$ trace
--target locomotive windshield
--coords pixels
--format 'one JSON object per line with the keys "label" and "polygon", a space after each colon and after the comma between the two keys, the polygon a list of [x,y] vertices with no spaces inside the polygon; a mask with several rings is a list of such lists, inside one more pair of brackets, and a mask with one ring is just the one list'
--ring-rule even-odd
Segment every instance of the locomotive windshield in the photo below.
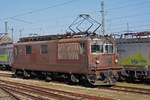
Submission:
{"label": "locomotive windshield", "polygon": [[109,43],[104,44],[92,43],[91,46],[91,53],[94,54],[105,54],[103,53],[108,54],[112,54],[113,52],[113,44]]}
{"label": "locomotive windshield", "polygon": [[113,44],[105,44],[105,53],[111,54],[112,52],[113,54]]}
{"label": "locomotive windshield", "polygon": [[91,53],[96,54],[103,53],[104,49],[103,51],[103,45],[97,44],[95,43],[91,45]]}

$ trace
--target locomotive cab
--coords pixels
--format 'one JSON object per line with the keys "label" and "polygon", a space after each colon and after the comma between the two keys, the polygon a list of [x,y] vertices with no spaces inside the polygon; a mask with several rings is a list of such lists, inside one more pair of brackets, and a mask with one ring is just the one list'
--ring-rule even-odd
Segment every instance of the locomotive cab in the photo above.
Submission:
{"label": "locomotive cab", "polygon": [[97,41],[95,42],[91,42],[90,49],[91,60],[92,60],[91,66],[94,67],[98,67],[103,66],[110,65],[114,64],[113,59],[115,59],[114,47],[113,43]]}
{"label": "locomotive cab", "polygon": [[90,82],[95,85],[99,84],[108,85],[108,84],[110,85],[114,85],[118,77],[118,74],[122,68],[123,67],[119,66],[116,65],[117,61],[116,53],[116,49],[115,46],[116,48],[115,41],[113,40],[109,40],[109,41],[105,39],[94,39],[96,40],[91,40],[89,44],[89,48],[88,52],[89,56],[89,67],[92,74],[93,72],[93,75],[89,75],[88,78],[89,82]]}

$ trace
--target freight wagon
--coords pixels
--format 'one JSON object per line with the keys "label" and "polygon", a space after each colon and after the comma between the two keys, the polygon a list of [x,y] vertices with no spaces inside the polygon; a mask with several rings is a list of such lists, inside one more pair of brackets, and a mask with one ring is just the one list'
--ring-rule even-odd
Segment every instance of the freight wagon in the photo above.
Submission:
{"label": "freight wagon", "polygon": [[123,38],[117,39],[117,49],[119,65],[120,65],[124,66],[125,70],[126,70],[127,74],[126,78],[131,81],[139,80],[150,79],[150,43],[149,32],[143,32],[139,33],[133,33],[123,34],[122,37]]}

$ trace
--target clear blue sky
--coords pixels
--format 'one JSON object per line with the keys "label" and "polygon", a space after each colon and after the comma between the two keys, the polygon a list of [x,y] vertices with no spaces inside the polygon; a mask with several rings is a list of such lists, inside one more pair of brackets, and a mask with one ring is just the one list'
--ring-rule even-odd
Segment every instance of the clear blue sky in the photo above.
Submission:
{"label": "clear blue sky", "polygon": [[[14,28],[14,32],[15,40],[17,40],[19,36],[19,30],[22,30],[22,36],[28,36],[28,34],[33,33],[38,33],[39,35],[54,34],[58,34],[65,33],[68,27],[76,17],[80,14],[85,13],[89,14],[95,19],[101,23],[101,13],[100,15],[101,7],[101,1],[103,0],[0,0],[0,32],[4,32],[4,22],[8,20],[9,29],[13,28]],[[114,33],[118,33],[127,31],[127,24],[128,22],[130,32],[131,31],[136,31],[134,32],[143,31],[149,31],[150,29],[150,0],[104,0],[105,10],[105,29],[107,34]],[[99,29],[98,33],[102,33],[100,31]],[[11,31],[9,30],[9,36]]]}

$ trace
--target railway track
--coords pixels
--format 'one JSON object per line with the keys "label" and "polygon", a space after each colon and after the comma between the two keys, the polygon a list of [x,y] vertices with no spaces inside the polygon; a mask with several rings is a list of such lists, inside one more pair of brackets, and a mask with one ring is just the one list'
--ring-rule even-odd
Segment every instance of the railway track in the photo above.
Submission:
{"label": "railway track", "polygon": [[[23,92],[24,94],[24,95],[28,93],[31,93],[36,95],[36,97],[38,96],[38,98],[36,98],[36,99],[37,100],[41,100],[53,98],[56,99],[60,100],[58,99],[65,100],[113,100],[111,99],[104,98],[102,97],[92,96],[84,94],[77,93],[73,92],[67,92],[60,90],[53,89],[47,88],[36,86],[19,83],[13,82],[8,81],[0,80],[0,85],[1,85],[5,88],[11,91],[19,92],[19,93]],[[33,96],[34,100],[35,98]]]}
{"label": "railway track", "polygon": [[142,95],[150,95],[150,89],[136,88],[132,87],[120,86],[113,86],[111,87],[100,87],[100,89],[104,89],[116,91],[123,92],[136,93]]}
{"label": "railway track", "polygon": [[[31,94],[26,92],[27,93],[23,92],[26,91],[22,89],[18,90],[17,88],[7,85],[3,85],[4,88],[8,91],[12,92],[16,94],[18,94],[22,96],[27,99],[36,100],[45,100],[45,99],[36,95]],[[23,100],[21,98],[17,97],[18,99],[16,100]]]}
{"label": "railway track", "polygon": [[[108,100],[105,98],[103,98],[92,96],[87,95],[83,94],[73,93],[57,90],[47,88],[34,86],[25,84],[17,83],[1,80],[0,81],[1,82],[5,83],[5,87],[10,87],[8,86],[9,84],[18,86],[26,88],[26,89],[22,89],[24,90],[26,90],[26,92],[31,92],[40,91],[36,94],[41,95],[43,95],[48,98],[51,97],[59,97],[56,99],[61,98],[63,98],[68,100],[69,99],[75,100],[79,99],[83,99],[84,100],[85,98],[90,100],[94,99],[92,100],[106,100],[104,99]],[[150,89],[134,88],[134,87],[118,86],[113,86],[111,87],[100,87],[100,89],[105,89],[115,91],[125,92],[134,93],[145,95],[150,95]],[[0,73],[0,76],[9,77],[11,77],[12,74],[2,73]],[[51,91],[55,91],[55,94],[51,93]],[[18,91],[21,90],[23,90],[19,88],[18,87]],[[28,95],[24,93],[24,95],[29,97]],[[9,89],[14,87],[12,87],[8,88],[7,89],[11,90]],[[35,98],[38,99],[42,99],[40,98]],[[30,91],[33,90],[35,91]],[[7,82],[7,86],[6,84]],[[33,96],[32,98],[34,98]],[[30,89],[32,90],[29,90]],[[61,95],[58,95],[59,94]]]}
{"label": "railway track", "polygon": [[7,100],[11,99],[12,100],[21,100],[19,98],[12,93],[7,90],[1,86],[0,87],[0,99]]}

